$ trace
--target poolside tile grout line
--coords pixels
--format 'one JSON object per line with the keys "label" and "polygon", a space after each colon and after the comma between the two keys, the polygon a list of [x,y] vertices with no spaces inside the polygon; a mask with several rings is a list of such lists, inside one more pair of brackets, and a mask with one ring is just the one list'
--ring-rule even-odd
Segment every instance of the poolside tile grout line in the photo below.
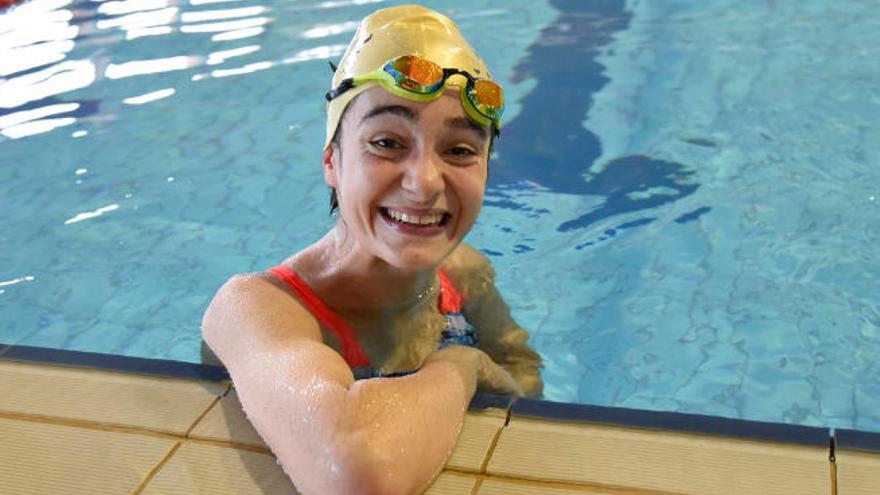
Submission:
{"label": "poolside tile grout line", "polygon": [[[513,406],[517,399],[515,396],[508,404],[505,411],[505,419],[503,424],[499,427],[494,435],[489,447],[484,458],[479,467],[479,474],[482,475],[486,473],[486,470],[499,441],[502,433],[509,423],[511,417]],[[483,480],[482,476],[478,476],[470,495],[476,495],[478,492]]]}
{"label": "poolside tile grout line", "polygon": [[478,476],[474,483],[474,484],[470,492],[470,495],[477,495],[482,484],[483,477],[479,476]]}
{"label": "poolside tile grout line", "polygon": [[237,442],[231,439],[227,440],[215,439],[204,437],[192,436],[192,432],[211,410],[215,408],[222,398],[228,395],[232,388],[230,383],[222,395],[217,396],[199,417],[194,422],[184,434],[184,439],[189,442],[212,445],[220,447],[242,450],[272,455],[274,455],[269,448],[260,445],[256,445]]}
{"label": "poolside tile grout line", "polygon": [[501,435],[509,423],[511,417],[513,406],[517,399],[515,396],[508,404],[505,411],[505,419],[503,424],[498,428],[486,453],[485,457],[481,463],[479,469],[479,474],[471,490],[470,495],[477,495],[482,484],[487,467],[496,448]]}
{"label": "poolside tile grout line", "polygon": [[538,486],[548,488],[557,488],[590,491],[603,490],[610,491],[614,494],[621,493],[628,495],[681,495],[676,492],[670,492],[614,485],[601,484],[597,483],[574,483],[557,480],[540,479],[485,473],[476,473],[469,471],[457,469],[447,468],[442,471],[463,475],[474,476],[478,479],[474,489],[471,493],[472,495],[478,492],[479,486],[486,480],[491,480],[504,482],[513,484],[531,486]]}
{"label": "poolside tile grout line", "polygon": [[[479,467],[479,472],[482,474],[486,473],[487,467],[496,448],[504,429],[507,427],[507,421],[497,429],[494,435],[484,458]],[[509,414],[508,417],[509,420]]]}
{"label": "poolside tile grout line", "polygon": [[183,439],[183,440],[188,443],[207,445],[236,450],[243,450],[261,454],[272,455],[274,458],[274,453],[267,447],[253,444],[249,444],[228,440],[224,440],[196,437],[191,437]]}
{"label": "poolside tile grout line", "polygon": [[831,489],[831,495],[838,495],[838,490],[837,471],[836,462],[831,460],[830,465]]}
{"label": "poolside tile grout line", "polygon": [[179,441],[210,445],[237,450],[243,450],[272,455],[271,450],[260,445],[238,442],[231,440],[214,439],[205,437],[185,437],[181,435],[169,432],[140,427],[110,423],[104,423],[78,419],[74,419],[49,416],[40,416],[25,414],[0,411],[0,419],[44,424],[97,431],[102,431],[125,434],[146,436],[166,439],[172,441]]}
{"label": "poolside tile grout line", "polygon": [[158,473],[161,469],[173,456],[181,446],[183,442],[179,441],[173,445],[169,451],[147,474],[136,489],[132,493],[132,495],[140,495],[147,486]]}
{"label": "poolside tile grout line", "polygon": [[209,413],[230,390],[231,386],[227,384],[226,388],[223,393],[215,397],[211,402],[205,409],[195,420],[190,426],[184,433],[183,435],[185,438],[189,438],[191,433],[202,419]]}
{"label": "poolside tile grout line", "polygon": [[76,419],[53,416],[42,416],[4,411],[0,411],[0,419],[29,422],[84,429],[134,435],[148,436],[162,438],[175,441],[179,441],[185,439],[182,435],[172,432],[141,427],[111,423],[106,423],[81,419]]}
{"label": "poolside tile grout line", "polygon": [[137,495],[141,494],[155,477],[181,447],[186,440],[190,439],[190,434],[204,417],[216,406],[224,395],[229,392],[231,385],[227,384],[223,394],[216,396],[200,415],[196,418],[190,426],[184,433],[181,439],[176,442],[165,456],[150,470],[137,488],[132,493],[132,495]]}

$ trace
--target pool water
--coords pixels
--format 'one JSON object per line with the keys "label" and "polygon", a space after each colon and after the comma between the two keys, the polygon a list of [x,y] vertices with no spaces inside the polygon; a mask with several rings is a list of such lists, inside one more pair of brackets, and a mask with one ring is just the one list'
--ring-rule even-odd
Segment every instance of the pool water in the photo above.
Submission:
{"label": "pool water", "polygon": [[[506,123],[492,166],[486,207],[468,240],[493,259],[500,288],[544,360],[545,397],[551,400],[719,415],[728,417],[880,431],[880,263],[880,65],[880,12],[871,0],[779,2],[507,1],[446,1],[427,4],[452,16],[493,69],[509,96]],[[0,14],[0,242],[0,342],[199,362],[199,319],[213,292],[232,273],[262,270],[315,240],[332,225],[319,166],[330,61],[338,59],[361,17],[378,7],[400,3],[371,0],[326,1],[190,0],[35,0]]]}

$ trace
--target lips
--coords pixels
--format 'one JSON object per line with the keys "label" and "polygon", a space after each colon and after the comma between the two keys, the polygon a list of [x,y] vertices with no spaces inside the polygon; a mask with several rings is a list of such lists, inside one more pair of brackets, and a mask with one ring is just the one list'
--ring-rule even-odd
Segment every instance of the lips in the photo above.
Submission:
{"label": "lips", "polygon": [[427,210],[404,208],[381,207],[379,210],[381,216],[386,223],[397,230],[404,233],[420,235],[433,235],[445,230],[445,227],[452,215],[447,211],[436,209]]}

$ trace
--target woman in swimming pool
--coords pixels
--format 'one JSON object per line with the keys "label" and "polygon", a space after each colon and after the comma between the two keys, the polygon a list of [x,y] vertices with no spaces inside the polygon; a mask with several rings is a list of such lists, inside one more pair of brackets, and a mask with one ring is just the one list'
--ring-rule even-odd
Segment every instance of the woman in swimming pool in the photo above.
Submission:
{"label": "woman in swimming pool", "polygon": [[235,276],[220,289],[203,317],[204,339],[229,370],[246,413],[299,489],[306,493],[410,493],[423,489],[441,469],[454,444],[474,390],[515,395],[541,396],[540,358],[527,344],[528,334],[514,322],[496,288],[488,259],[461,241],[476,221],[484,195],[490,150],[503,108],[503,93],[449,18],[417,6],[382,9],[364,19],[336,70],[329,94],[327,137],[323,159],[324,179],[332,189],[331,204],[340,211],[335,227],[320,240],[263,274]]}

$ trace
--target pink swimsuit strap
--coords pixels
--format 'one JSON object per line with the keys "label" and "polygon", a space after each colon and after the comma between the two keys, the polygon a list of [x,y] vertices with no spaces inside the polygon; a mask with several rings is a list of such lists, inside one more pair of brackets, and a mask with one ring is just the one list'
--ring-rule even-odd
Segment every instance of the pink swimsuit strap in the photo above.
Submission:
{"label": "pink swimsuit strap", "polygon": [[[372,366],[356,338],[354,329],[345,321],[332,311],[306,283],[290,268],[280,265],[266,270],[271,274],[286,284],[298,296],[305,307],[317,318],[320,323],[334,334],[340,343],[342,357],[348,363],[351,368],[363,368]],[[439,308],[442,313],[461,313],[462,298],[442,269],[437,271],[441,290],[439,298]]]}

